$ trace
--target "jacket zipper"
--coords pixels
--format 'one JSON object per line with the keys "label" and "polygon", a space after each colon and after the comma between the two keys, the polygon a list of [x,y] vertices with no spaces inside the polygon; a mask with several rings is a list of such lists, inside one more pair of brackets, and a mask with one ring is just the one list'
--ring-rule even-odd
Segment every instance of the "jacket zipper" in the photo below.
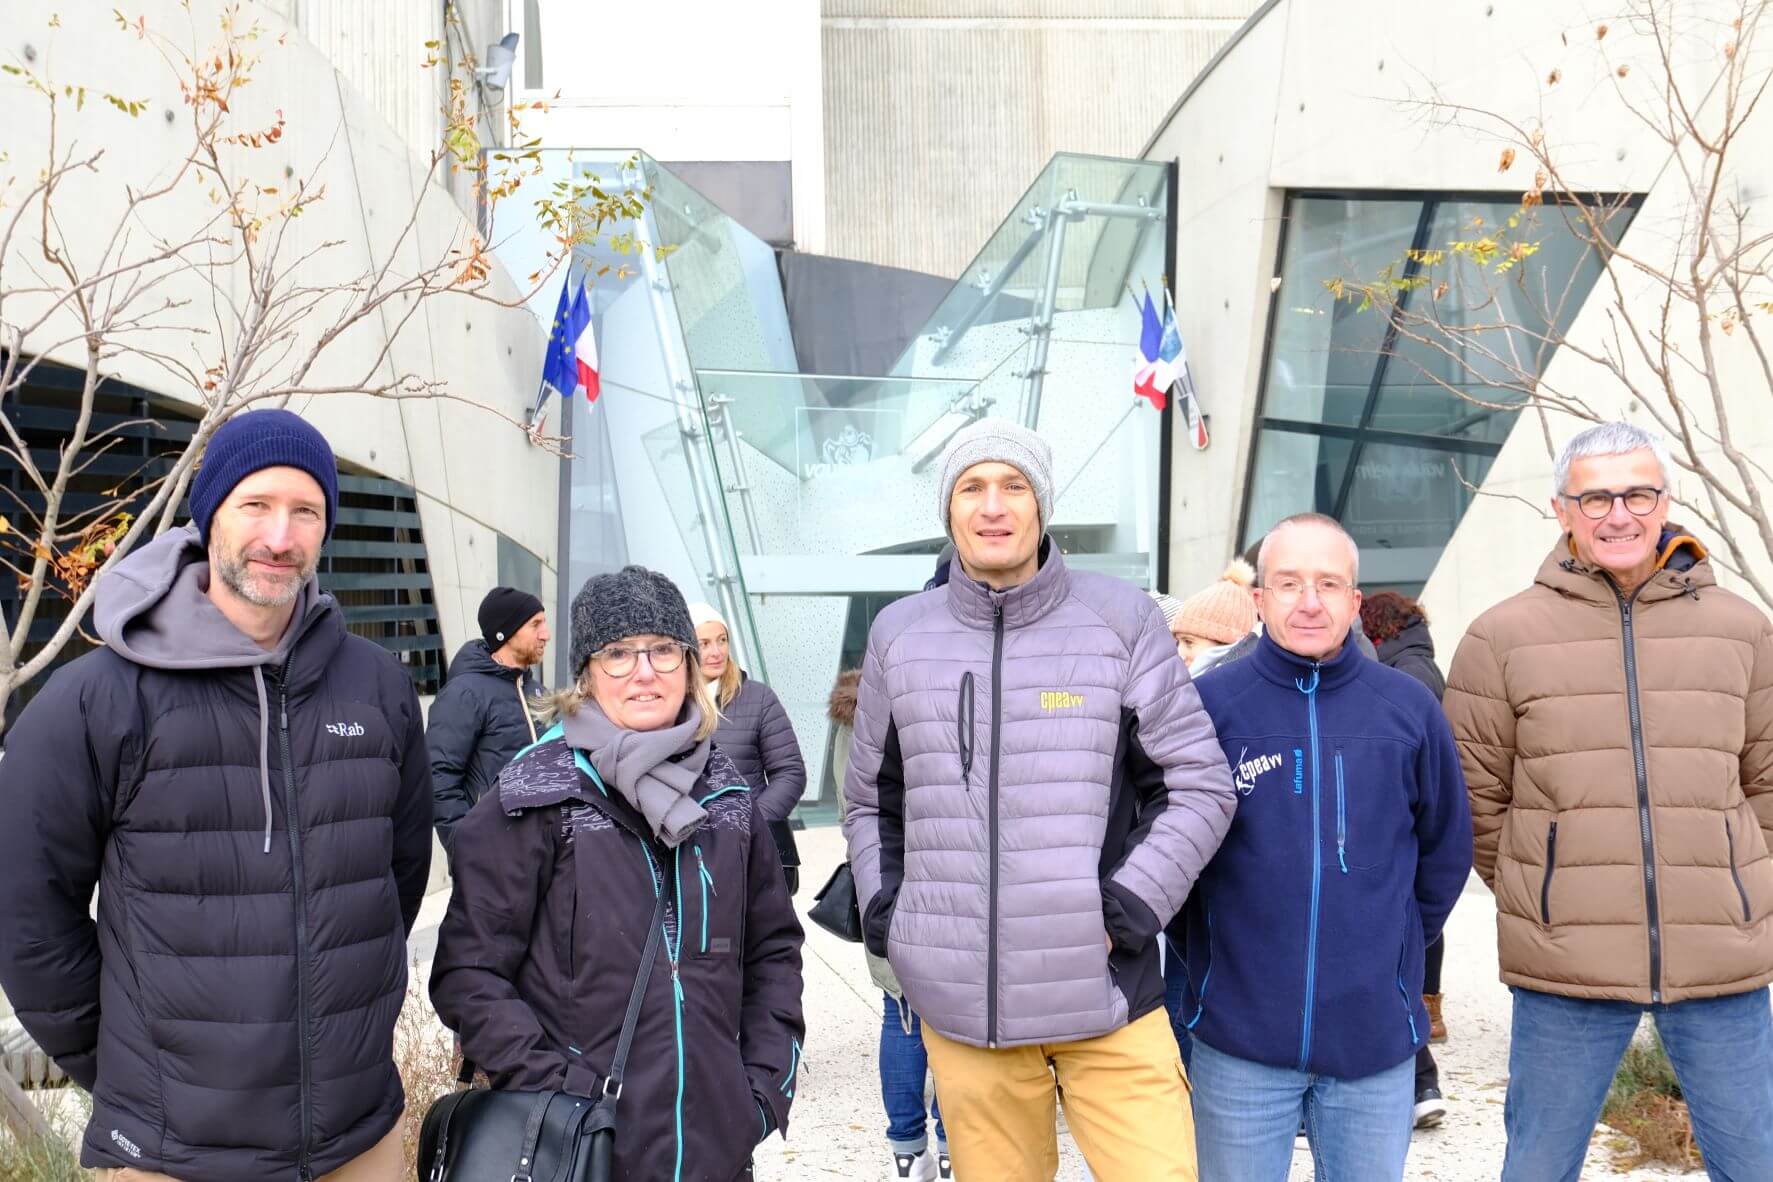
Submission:
{"label": "jacket zipper", "polygon": [[1315,1001],[1315,978],[1322,868],[1321,813],[1321,765],[1315,700],[1320,674],[1320,665],[1314,661],[1309,688],[1303,679],[1296,679],[1296,685],[1307,698],[1312,765],[1312,877],[1303,1021],[1299,1070],[1306,1071],[1311,1041],[1313,1012]]}
{"label": "jacket zipper", "polygon": [[[1213,927],[1210,906],[1203,903],[1203,909],[1207,931],[1207,964],[1197,996],[1197,1008],[1193,1017],[1185,1022],[1185,1029],[1192,1031],[1203,1015],[1206,997],[1213,965]],[[1172,952],[1175,946],[1171,944]]]}
{"label": "jacket zipper", "polygon": [[1347,833],[1346,818],[1343,751],[1338,748],[1334,754],[1336,774],[1337,844],[1338,860],[1341,872],[1345,874],[1349,873],[1345,855],[1346,837]]}
{"label": "jacket zipper", "polygon": [[998,816],[1000,780],[1002,692],[1002,665],[1004,634],[1003,606],[1000,600],[994,606],[994,630],[991,735],[991,760],[989,776],[988,819],[989,845],[987,1015],[987,1045],[995,1050],[998,1034],[998,964],[999,824]]}
{"label": "jacket zipper", "polygon": [[1727,815],[1724,820],[1729,857],[1731,875],[1742,905],[1744,923],[1751,922],[1752,915],[1749,900],[1738,870],[1734,853],[1733,832]]}
{"label": "jacket zipper", "polygon": [[1631,607],[1647,582],[1633,592],[1629,600],[1620,594],[1617,584],[1612,584],[1620,605],[1631,739],[1635,771],[1647,912],[1651,1002],[1656,1005],[1661,1003],[1661,939],[1654,850],[1635,652],[1635,634]]}
{"label": "jacket zipper", "polygon": [[1559,823],[1553,820],[1548,831],[1546,864],[1541,887],[1541,909],[1542,923],[1550,925],[1549,906],[1549,893],[1556,866],[1556,841]]}
{"label": "jacket zipper", "polygon": [[295,906],[296,970],[298,994],[298,1034],[299,1092],[302,1134],[297,1170],[303,1182],[310,1182],[312,1175],[309,1153],[312,1136],[312,1113],[309,1011],[310,1007],[309,954],[306,927],[307,910],[294,770],[288,718],[288,676],[294,652],[286,658],[279,680],[279,738],[286,783],[286,808]]}

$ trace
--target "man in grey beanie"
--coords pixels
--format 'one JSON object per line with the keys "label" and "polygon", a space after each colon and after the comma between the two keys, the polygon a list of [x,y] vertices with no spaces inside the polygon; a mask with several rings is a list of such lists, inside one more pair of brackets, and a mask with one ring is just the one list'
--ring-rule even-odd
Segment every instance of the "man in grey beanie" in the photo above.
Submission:
{"label": "man in grey beanie", "polygon": [[983,420],[956,437],[943,461],[937,512],[956,552],[947,583],[888,606],[871,627],[855,715],[845,827],[868,948],[888,958],[922,1024],[956,1176],[1034,1182],[1056,1172],[1055,1102],[1062,1096],[1072,1132],[1099,1182],[1194,1179],[1192,1118],[1183,1065],[1166,1016],[1156,940],[1228,830],[1237,798],[1223,753],[1156,603],[1128,582],[1069,569],[1048,535],[1054,511],[1052,450],[1038,435],[1005,421]]}

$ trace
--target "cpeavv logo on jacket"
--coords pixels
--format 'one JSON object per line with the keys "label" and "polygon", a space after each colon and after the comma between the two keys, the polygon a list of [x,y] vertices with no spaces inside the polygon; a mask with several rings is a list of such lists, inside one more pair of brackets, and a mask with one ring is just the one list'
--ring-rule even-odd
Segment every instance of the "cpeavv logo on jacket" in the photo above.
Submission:
{"label": "cpeavv logo on jacket", "polygon": [[335,722],[326,724],[325,728],[328,733],[341,737],[352,737],[363,736],[366,732],[366,728],[360,723]]}
{"label": "cpeavv logo on jacket", "polygon": [[1234,767],[1234,783],[1239,795],[1248,796],[1253,793],[1258,778],[1264,774],[1282,767],[1285,761],[1281,755],[1272,753],[1264,753],[1248,758],[1248,750],[1245,746],[1240,752]]}
{"label": "cpeavv logo on jacket", "polygon": [[1041,691],[1039,697],[1041,710],[1049,713],[1061,710],[1080,709],[1085,705],[1084,695],[1067,691],[1059,690],[1057,691]]}

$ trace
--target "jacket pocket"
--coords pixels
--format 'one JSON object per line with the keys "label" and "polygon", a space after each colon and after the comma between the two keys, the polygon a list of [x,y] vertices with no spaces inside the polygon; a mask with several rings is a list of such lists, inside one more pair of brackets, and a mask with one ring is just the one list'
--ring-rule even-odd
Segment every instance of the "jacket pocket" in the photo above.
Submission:
{"label": "jacket pocket", "polygon": [[1205,949],[1203,954],[1204,966],[1197,989],[1194,985],[1194,979],[1188,963],[1184,962],[1185,974],[1189,982],[1190,991],[1194,994],[1196,1005],[1193,1015],[1185,1020],[1184,1027],[1192,1032],[1203,1016],[1213,963],[1213,928],[1210,907],[1203,904],[1202,910],[1206,931]]}
{"label": "jacket pocket", "polygon": [[1336,804],[1336,829],[1337,855],[1341,873],[1348,874],[1348,867],[1346,856],[1347,832],[1347,818],[1343,752],[1339,747],[1334,753]]}
{"label": "jacket pocket", "polygon": [[1727,815],[1724,822],[1729,860],[1730,873],[1741,904],[1744,924],[1750,922],[1752,918],[1749,900],[1739,872],[1734,854],[1733,830]]}
{"label": "jacket pocket", "polygon": [[957,748],[960,760],[963,785],[970,789],[970,773],[974,757],[975,696],[973,672],[967,671],[962,676],[957,707]]}
{"label": "jacket pocket", "polygon": [[[1397,965],[1396,984],[1401,996],[1412,1047],[1419,1047],[1423,1044],[1414,1013],[1423,978],[1419,965],[1411,965],[1412,926],[1420,931],[1420,920],[1413,904],[1405,907],[1405,922]],[[1414,975],[1416,987],[1413,991],[1407,982],[1412,967],[1419,969]]]}
{"label": "jacket pocket", "polygon": [[1551,923],[1549,911],[1549,899],[1552,880],[1556,867],[1556,842],[1558,830],[1558,821],[1553,821],[1550,826],[1547,839],[1546,858],[1540,893],[1541,922],[1547,926]]}

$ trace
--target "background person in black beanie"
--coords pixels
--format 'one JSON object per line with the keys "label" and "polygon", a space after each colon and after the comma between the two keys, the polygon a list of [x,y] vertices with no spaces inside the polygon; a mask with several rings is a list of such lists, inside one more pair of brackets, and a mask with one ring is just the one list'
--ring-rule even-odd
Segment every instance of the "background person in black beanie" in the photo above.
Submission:
{"label": "background person in black beanie", "polygon": [[538,691],[529,670],[542,662],[550,635],[543,605],[535,596],[515,588],[495,587],[482,601],[477,616],[482,636],[463,645],[450,664],[447,681],[430,708],[427,735],[431,767],[434,823],[445,850],[453,860],[453,830],[462,818],[497,781],[498,775],[519,751],[536,741],[537,733],[526,698]]}
{"label": "background person in black beanie", "polygon": [[28,1032],[93,1099],[80,1161],[100,1177],[197,1182],[309,1178],[324,1182],[395,1182],[403,1176],[402,1085],[393,1060],[393,1029],[406,993],[406,939],[420,908],[431,858],[429,777],[420,704],[409,676],[390,652],[347,632],[340,607],[313,578],[337,509],[337,469],[326,439],[294,413],[263,409],[235,416],[212,436],[189,496],[194,521],[134,551],[97,583],[95,628],[107,644],[59,669],[16,721],[0,771],[0,981]]}

